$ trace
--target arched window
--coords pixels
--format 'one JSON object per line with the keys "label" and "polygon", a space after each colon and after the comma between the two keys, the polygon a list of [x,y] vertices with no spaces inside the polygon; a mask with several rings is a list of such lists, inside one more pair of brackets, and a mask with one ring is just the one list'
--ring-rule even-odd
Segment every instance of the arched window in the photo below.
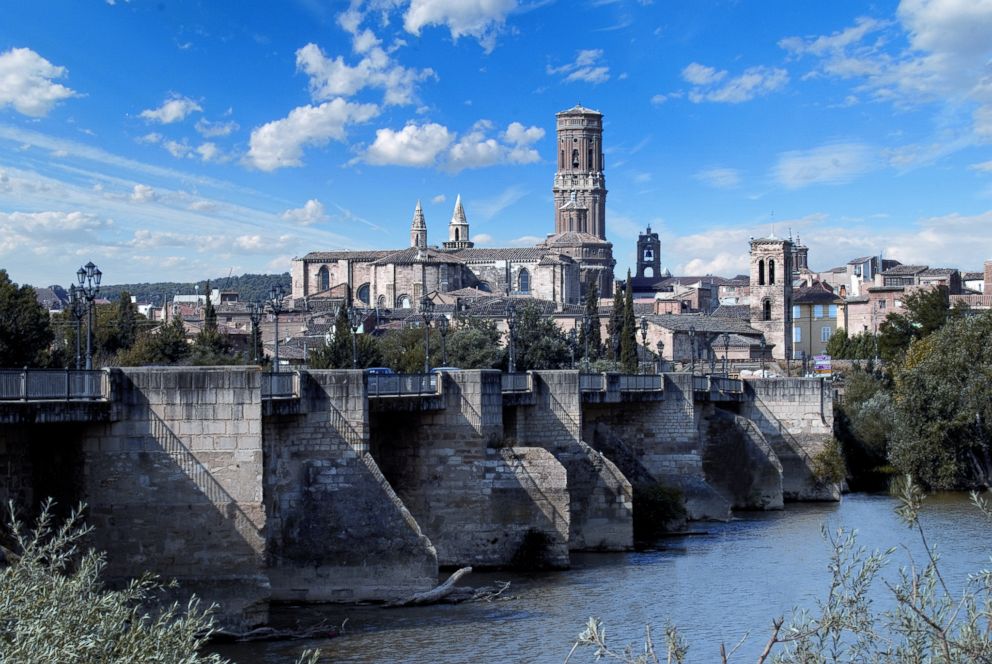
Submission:
{"label": "arched window", "polygon": [[322,266],[319,270],[317,275],[318,285],[318,291],[325,291],[330,288],[329,279],[329,271],[327,266]]}
{"label": "arched window", "polygon": [[771,321],[771,304],[770,300],[766,299],[762,301],[762,321]]}
{"label": "arched window", "polygon": [[565,165],[565,163],[564,150],[560,150],[560,159],[559,168],[564,169]]}
{"label": "arched window", "polygon": [[651,266],[646,266],[644,269],[644,276],[646,277],[650,277],[652,278],[656,276],[654,272],[654,268]]}
{"label": "arched window", "polygon": [[768,278],[769,284],[775,284],[775,261],[770,259],[768,265]]}
{"label": "arched window", "polygon": [[386,299],[384,295],[380,295],[377,299],[377,308],[381,309],[385,309],[386,307]]}
{"label": "arched window", "polygon": [[404,294],[399,296],[398,296],[396,304],[397,308],[406,309],[411,309],[411,299],[408,295]]}
{"label": "arched window", "polygon": [[758,267],[758,285],[765,285],[765,266],[763,258],[762,260],[759,260]]}
{"label": "arched window", "polygon": [[455,241],[459,241],[460,239],[460,229],[456,228],[455,231]]}
{"label": "arched window", "polygon": [[587,151],[587,170],[593,170],[593,151],[591,147]]}
{"label": "arched window", "polygon": [[579,153],[578,149],[573,149],[572,154],[572,168],[578,168],[580,164],[579,163]]}
{"label": "arched window", "polygon": [[530,293],[530,277],[529,272],[525,269],[521,269],[518,275],[518,292],[523,293]]}
{"label": "arched window", "polygon": [[357,299],[364,304],[367,305],[370,303],[370,285],[366,283],[360,286],[357,291]]}
{"label": "arched window", "polygon": [[483,292],[492,293],[492,286],[488,281],[483,281],[478,284],[477,288]]}

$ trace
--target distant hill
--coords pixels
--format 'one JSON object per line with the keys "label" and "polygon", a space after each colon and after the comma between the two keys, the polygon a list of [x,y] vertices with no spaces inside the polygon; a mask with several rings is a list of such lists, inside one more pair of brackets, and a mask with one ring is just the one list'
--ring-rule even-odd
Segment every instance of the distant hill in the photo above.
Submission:
{"label": "distant hill", "polygon": [[[122,291],[126,291],[136,298],[138,303],[151,303],[159,306],[165,301],[171,301],[175,294],[190,295],[195,294],[198,286],[200,294],[205,294],[207,280],[196,282],[166,282],[102,285],[100,289],[100,296],[112,300],[118,299]],[[287,272],[282,274],[246,274],[238,276],[213,278],[209,280],[210,288],[215,289],[237,291],[241,301],[266,300],[273,286],[280,285],[287,294],[291,291],[291,275]]]}

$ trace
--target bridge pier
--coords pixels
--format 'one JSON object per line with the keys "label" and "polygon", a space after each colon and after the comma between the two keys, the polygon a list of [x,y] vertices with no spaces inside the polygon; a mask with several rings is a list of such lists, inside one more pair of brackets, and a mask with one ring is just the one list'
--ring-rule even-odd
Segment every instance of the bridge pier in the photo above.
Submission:
{"label": "bridge pier", "polygon": [[530,530],[536,532],[546,544],[545,563],[555,568],[568,566],[569,506],[565,469],[550,453],[539,447],[514,446],[503,438],[501,375],[496,371],[460,371],[442,374],[441,397],[443,409],[421,409],[416,401],[405,404],[394,398],[375,399],[371,405],[371,449],[384,474],[435,545],[440,566],[502,566],[511,564]]}

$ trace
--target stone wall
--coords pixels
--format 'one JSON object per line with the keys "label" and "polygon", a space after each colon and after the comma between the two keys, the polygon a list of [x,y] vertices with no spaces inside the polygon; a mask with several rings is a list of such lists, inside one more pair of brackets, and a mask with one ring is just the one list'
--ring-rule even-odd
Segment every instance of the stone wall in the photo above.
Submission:
{"label": "stone wall", "polygon": [[703,467],[707,482],[730,501],[734,509],[758,510],[783,509],[783,481],[782,466],[775,452],[755,424],[745,418],[710,404],[704,408],[704,423]]}
{"label": "stone wall", "polygon": [[614,462],[631,483],[658,482],[681,489],[684,493],[689,517],[693,519],[727,519],[730,515],[730,502],[707,484],[702,463],[702,450],[699,429],[699,413],[694,403],[691,375],[665,373],[664,398],[659,401],[630,402],[621,404],[588,404],[584,405],[582,422],[583,440]]}
{"label": "stone wall", "polygon": [[[569,508],[565,469],[544,449],[508,446],[503,438],[501,378],[497,371],[465,371],[442,374],[442,410],[398,410],[378,399],[371,407],[371,451],[386,477],[437,549],[438,561],[442,566],[500,566],[510,564],[529,529],[545,534],[550,542],[549,559],[554,566],[568,565]],[[388,408],[388,412],[376,413],[376,408]]]}
{"label": "stone wall", "polygon": [[94,526],[92,545],[108,553],[107,575],[113,579],[128,579],[150,570],[166,579],[178,579],[184,592],[194,591],[207,603],[218,602],[222,622],[252,624],[266,620],[269,589],[264,557],[266,520],[262,497],[263,462],[259,370],[246,368],[153,368],[115,371],[117,394],[115,423],[89,425],[82,441],[82,497],[88,504],[87,521]]}
{"label": "stone wall", "polygon": [[504,428],[517,444],[540,446],[549,451],[566,468],[570,501],[570,527],[569,546],[571,550],[625,550],[633,545],[633,514],[631,485],[614,463],[581,440],[582,405],[577,372],[571,371],[532,372],[533,404],[504,408]]}
{"label": "stone wall", "polygon": [[740,406],[739,414],[753,422],[772,446],[782,465],[784,498],[788,500],[839,500],[840,490],[836,485],[826,485],[816,480],[811,471],[812,459],[833,434],[833,403],[832,390],[819,378],[791,378],[763,379],[758,378],[745,380],[747,398]]}
{"label": "stone wall", "polygon": [[437,556],[433,546],[382,474],[368,450],[368,408],[363,371],[314,371],[301,374],[300,400],[268,403],[264,420],[265,480],[265,505],[269,517],[268,562],[274,600],[325,601],[392,600],[431,588],[437,580]]}

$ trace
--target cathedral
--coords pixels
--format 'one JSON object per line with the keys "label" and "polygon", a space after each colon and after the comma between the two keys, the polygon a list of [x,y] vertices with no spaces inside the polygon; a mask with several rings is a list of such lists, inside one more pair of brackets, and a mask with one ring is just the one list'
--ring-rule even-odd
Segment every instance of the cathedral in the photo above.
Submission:
{"label": "cathedral", "polygon": [[407,249],[312,252],[292,262],[293,298],[341,299],[353,306],[386,309],[415,309],[424,295],[474,289],[470,292],[525,296],[552,301],[558,305],[579,304],[590,285],[596,284],[599,293],[608,297],[613,290],[615,262],[611,243],[606,240],[606,191],[604,171],[602,113],[578,105],[556,115],[557,167],[553,185],[554,211],[554,232],[533,248],[480,248],[471,241],[469,221],[459,195],[448,228],[448,239],[440,247],[428,245],[426,219],[419,201],[414,210]]}

